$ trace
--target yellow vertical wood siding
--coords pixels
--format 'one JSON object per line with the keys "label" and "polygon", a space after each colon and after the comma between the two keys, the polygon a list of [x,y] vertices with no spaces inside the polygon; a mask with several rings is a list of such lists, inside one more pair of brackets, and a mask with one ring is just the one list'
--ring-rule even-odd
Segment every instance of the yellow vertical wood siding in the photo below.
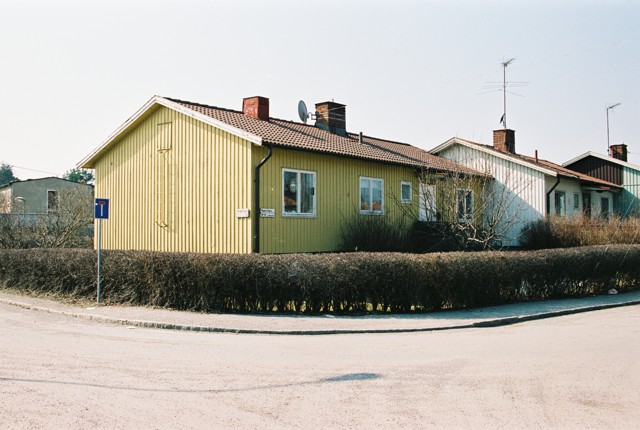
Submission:
{"label": "yellow vertical wood siding", "polygon": [[110,218],[103,222],[102,246],[106,249],[130,249],[177,252],[238,253],[252,252],[251,219],[236,217],[236,209],[251,208],[252,178],[251,143],[243,139],[165,107],[158,107],[108,150],[96,163],[96,197],[110,198]]}
{"label": "yellow vertical wood siding", "polygon": [[[416,214],[418,202],[417,196],[418,184],[414,169],[386,164],[274,147],[272,156],[261,169],[261,208],[275,209],[275,218],[260,218],[260,252],[266,253],[321,252],[338,250],[341,244],[340,229],[345,220],[357,216],[384,216],[395,222],[400,222],[406,210]],[[283,217],[282,174],[283,168],[295,170],[311,171],[316,173],[316,217]],[[360,177],[380,178],[384,180],[384,215],[360,215]],[[402,205],[400,201],[401,181],[412,183],[413,203]],[[254,166],[266,155],[266,148],[254,146]]]}

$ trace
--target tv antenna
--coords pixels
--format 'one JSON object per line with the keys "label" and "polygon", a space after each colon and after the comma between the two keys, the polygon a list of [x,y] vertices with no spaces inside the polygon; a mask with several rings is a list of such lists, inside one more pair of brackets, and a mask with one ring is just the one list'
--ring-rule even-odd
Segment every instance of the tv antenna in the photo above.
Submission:
{"label": "tv antenna", "polygon": [[301,121],[306,124],[307,120],[311,118],[312,119],[316,119],[312,117],[314,116],[314,115],[308,112],[305,102],[301,99],[298,104],[298,114]]}
{"label": "tv antenna", "polygon": [[501,65],[503,69],[503,82],[489,82],[482,88],[490,90],[480,94],[484,94],[499,91],[503,92],[503,114],[500,120],[500,123],[503,124],[504,129],[507,129],[507,108],[506,97],[507,91],[511,94],[519,96],[524,97],[523,95],[506,90],[512,87],[519,87],[526,86],[529,82],[518,82],[512,81],[508,82],[506,79],[506,70],[508,66],[516,60],[516,58],[511,58],[511,59],[501,62]]}

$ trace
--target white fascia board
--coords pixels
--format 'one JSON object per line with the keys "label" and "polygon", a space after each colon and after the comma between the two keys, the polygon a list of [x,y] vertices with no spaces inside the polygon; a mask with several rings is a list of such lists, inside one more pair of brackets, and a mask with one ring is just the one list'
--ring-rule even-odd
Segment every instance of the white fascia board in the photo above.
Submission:
{"label": "white fascia board", "polygon": [[121,125],[94,150],[77,164],[78,169],[91,164],[95,157],[122,134],[126,130],[142,117],[142,116],[156,105],[161,105],[225,131],[238,136],[258,145],[262,145],[262,139],[261,137],[229,125],[225,123],[192,110],[186,107],[172,101],[156,95],[152,98]]}
{"label": "white fascia board", "polygon": [[257,145],[262,145],[262,139],[261,137],[218,120],[188,108],[180,104],[164,98],[163,97],[155,96],[157,103],[186,115],[220,129],[229,133],[245,139]]}
{"label": "white fascia board", "polygon": [[474,149],[494,157],[538,171],[553,177],[557,177],[558,173],[550,169],[547,169],[517,158],[488,149],[478,144],[454,137],[429,151],[431,153],[436,154],[456,144],[464,146],[471,149]]}
{"label": "white fascia board", "polygon": [[640,166],[635,165],[621,160],[615,159],[615,158],[590,151],[576,157],[562,164],[563,166],[567,166],[590,156],[592,156],[606,161],[626,167],[633,170],[640,171]]}
{"label": "white fascia board", "polygon": [[448,148],[457,142],[457,138],[454,137],[428,151],[430,153],[436,155],[440,152]]}

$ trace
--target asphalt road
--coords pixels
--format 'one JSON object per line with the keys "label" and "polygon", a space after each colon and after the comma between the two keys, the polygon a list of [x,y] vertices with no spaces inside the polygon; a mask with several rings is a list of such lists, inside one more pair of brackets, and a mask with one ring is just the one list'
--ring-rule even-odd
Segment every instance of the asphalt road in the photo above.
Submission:
{"label": "asphalt road", "polygon": [[46,428],[75,429],[164,428],[355,428],[638,428],[640,424],[640,305],[534,321],[511,326],[422,333],[313,336],[282,336],[200,333],[136,328],[100,323],[0,304],[0,428],[17,429]]}

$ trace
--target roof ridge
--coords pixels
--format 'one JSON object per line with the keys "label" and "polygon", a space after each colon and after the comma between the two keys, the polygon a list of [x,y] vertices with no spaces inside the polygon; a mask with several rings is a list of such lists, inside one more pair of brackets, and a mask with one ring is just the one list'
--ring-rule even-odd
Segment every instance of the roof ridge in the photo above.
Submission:
{"label": "roof ridge", "polygon": [[187,104],[200,107],[214,109],[223,111],[236,113],[245,115],[243,111],[227,108],[200,103],[184,100],[169,97],[165,97],[161,96],[162,98],[178,103],[183,104]]}
{"label": "roof ridge", "polygon": [[[377,140],[394,144],[401,145],[420,149],[422,149],[409,143],[395,141],[388,139],[380,138],[373,136],[363,134],[363,137],[369,137],[369,138]],[[359,133],[347,132],[347,134],[354,137],[355,138],[359,138]]]}

